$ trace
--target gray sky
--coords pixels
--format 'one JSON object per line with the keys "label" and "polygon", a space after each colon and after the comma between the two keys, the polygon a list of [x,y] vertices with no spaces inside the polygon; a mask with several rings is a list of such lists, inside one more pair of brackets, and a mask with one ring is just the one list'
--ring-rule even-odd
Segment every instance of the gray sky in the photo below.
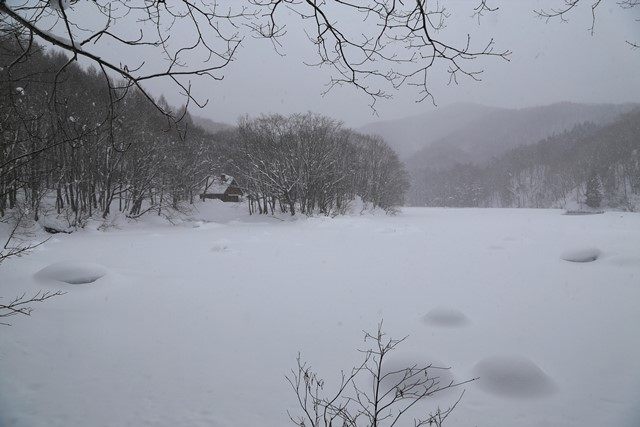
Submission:
{"label": "gray sky", "polygon": [[[598,11],[595,35],[591,36],[588,30],[591,24],[590,2],[570,14],[568,24],[557,21],[546,23],[535,16],[533,10],[545,6],[561,5],[564,0],[492,0],[489,4],[500,6],[499,11],[483,18],[480,25],[471,16],[477,0],[444,1],[452,14],[442,35],[444,39],[465,37],[471,32],[473,42],[479,45],[494,37],[497,49],[510,49],[513,53],[508,63],[496,58],[479,59],[475,66],[485,70],[480,83],[465,79],[458,85],[447,85],[447,73],[432,72],[431,89],[439,106],[459,102],[472,102],[505,107],[523,107],[563,101],[586,102],[640,102],[640,49],[633,50],[624,40],[640,41],[640,10],[624,11],[612,0],[604,0]],[[195,114],[217,121],[232,123],[242,114],[283,113],[313,111],[343,120],[347,125],[355,127],[371,121],[392,119],[426,112],[435,108],[430,102],[416,103],[417,93],[409,87],[394,93],[394,99],[380,101],[376,106],[378,117],[369,107],[370,99],[352,87],[337,88],[325,96],[321,95],[329,78],[328,71],[303,65],[304,61],[315,62],[315,48],[301,31],[300,22],[293,14],[283,18],[288,24],[288,34],[282,39],[284,56],[277,55],[269,41],[246,37],[234,61],[225,71],[223,81],[200,79],[194,82],[194,91],[202,98],[209,98],[209,105],[203,110],[193,110]],[[154,94],[164,93],[170,103],[178,105],[184,102],[174,90],[161,81],[147,84]],[[136,62],[130,51],[118,52],[124,62]],[[362,23],[345,21],[338,23],[346,28],[355,28]],[[172,40],[180,39],[180,31],[172,31]]]}

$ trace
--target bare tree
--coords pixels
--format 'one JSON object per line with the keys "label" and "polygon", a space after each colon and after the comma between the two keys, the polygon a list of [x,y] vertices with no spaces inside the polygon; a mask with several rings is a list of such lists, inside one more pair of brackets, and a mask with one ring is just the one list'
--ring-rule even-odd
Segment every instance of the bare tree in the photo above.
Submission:
{"label": "bare tree", "polygon": [[[316,49],[317,61],[311,65],[327,67],[332,72],[327,90],[340,85],[352,85],[369,96],[373,105],[377,99],[390,97],[392,90],[407,84],[417,88],[419,100],[432,99],[427,71],[435,66],[443,65],[454,82],[462,75],[478,81],[482,70],[471,65],[477,57],[496,57],[507,60],[509,50],[495,50],[492,38],[476,46],[469,35],[460,43],[444,39],[441,33],[449,17],[449,12],[443,5],[422,0],[409,1],[381,0],[328,2],[319,0],[182,0],[173,2],[134,0],[80,2],[76,0],[19,0],[11,3],[1,0],[0,5],[0,37],[25,36],[21,47],[25,54],[34,46],[34,40],[52,45],[70,54],[69,60],[61,69],[80,59],[85,59],[95,64],[109,82],[109,75],[122,79],[111,89],[135,87],[164,114],[168,114],[145,89],[144,82],[156,79],[167,80],[190,101],[202,107],[207,101],[197,99],[191,89],[191,79],[203,76],[219,80],[246,36],[270,39],[278,51],[282,46],[286,31],[285,12],[291,12],[302,21],[308,36]],[[109,52],[122,50],[141,52],[143,59],[137,64],[122,63]],[[497,10],[483,1],[473,10],[477,16]],[[362,21],[358,28],[349,28],[344,22]],[[153,64],[156,58],[162,59],[165,65],[159,66]],[[181,37],[171,37],[179,32]]]}
{"label": "bare tree", "polygon": [[[414,365],[399,369],[388,369],[385,364],[388,355],[407,338],[397,339],[388,338],[382,331],[382,321],[375,334],[365,332],[365,342],[372,342],[371,347],[360,351],[364,356],[361,364],[353,368],[348,373],[343,371],[336,391],[332,393],[325,393],[325,383],[298,355],[297,366],[286,379],[294,392],[302,415],[289,414],[291,421],[298,426],[318,427],[343,426],[350,427],[363,426],[374,427],[408,425],[410,411],[427,398],[445,390],[459,387],[474,380],[458,382],[451,381],[443,382],[437,372],[447,368],[428,365]],[[432,413],[413,419],[413,426],[441,426],[462,399],[464,392],[446,409],[438,408]]]}
{"label": "bare tree", "polygon": [[262,116],[255,119],[244,118],[239,123],[235,148],[231,157],[234,174],[248,194],[249,209],[252,213],[256,204],[258,212],[266,214],[274,211],[278,205],[283,213],[288,211],[292,216],[298,211],[307,215],[318,213],[326,215],[343,214],[352,200],[359,196],[364,202],[391,212],[396,207],[402,204],[408,184],[403,164],[381,138],[362,135],[344,128],[340,122],[319,115],[309,114],[296,114],[286,117],[279,115]]}

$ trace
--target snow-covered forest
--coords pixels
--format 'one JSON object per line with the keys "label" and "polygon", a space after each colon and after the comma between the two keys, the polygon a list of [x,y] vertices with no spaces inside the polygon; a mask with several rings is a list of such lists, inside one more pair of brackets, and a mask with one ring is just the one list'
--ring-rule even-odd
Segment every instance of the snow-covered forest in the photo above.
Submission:
{"label": "snow-covered forest", "polygon": [[[620,115],[613,123],[599,126],[588,122],[577,125],[572,129],[547,138],[537,143],[513,148],[485,163],[457,163],[447,168],[428,168],[415,171],[411,200],[412,204],[425,206],[547,208],[599,208],[604,207],[634,211],[640,208],[640,107],[631,112]],[[587,203],[587,194],[589,189],[598,193],[600,200],[596,203]]]}
{"label": "snow-covered forest", "polygon": [[410,186],[406,202],[410,206],[459,207],[513,207],[586,209],[587,183],[591,180],[601,200],[595,208],[604,208],[635,211],[640,210],[638,181],[640,174],[638,128],[640,105],[632,103],[622,104],[586,104],[563,102],[549,105],[515,109],[490,107],[477,104],[456,104],[434,112],[393,121],[372,123],[360,129],[382,135],[405,163],[410,175]]}
{"label": "snow-covered forest", "polygon": [[[133,219],[151,211],[159,214],[188,209],[201,192],[207,178],[222,173],[232,174],[257,207],[251,210],[261,213],[286,212],[334,214],[344,212],[356,197],[376,208],[391,209],[401,204],[408,185],[403,166],[396,155],[381,139],[351,131],[335,120],[309,113],[286,117],[278,115],[242,119],[236,129],[211,134],[194,125],[187,111],[176,110],[174,115],[182,118],[177,122],[163,114],[138,90],[112,90],[95,69],[83,70],[75,64],[63,67],[67,59],[64,55],[46,53],[36,48],[22,59],[18,42],[2,44],[0,55],[2,63],[0,116],[3,144],[0,161],[6,165],[0,178],[0,217],[17,208],[36,221],[46,216],[68,227],[82,226],[90,217],[107,218],[111,212],[123,212]],[[173,112],[165,100],[159,99],[166,112]]]}

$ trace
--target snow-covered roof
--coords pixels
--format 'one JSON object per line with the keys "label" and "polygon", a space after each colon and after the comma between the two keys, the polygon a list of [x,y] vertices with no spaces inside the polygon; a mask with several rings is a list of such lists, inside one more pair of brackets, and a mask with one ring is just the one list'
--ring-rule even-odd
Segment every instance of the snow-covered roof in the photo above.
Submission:
{"label": "snow-covered roof", "polygon": [[226,192],[226,191],[233,182],[234,178],[229,175],[223,174],[218,176],[212,177],[207,180],[205,188],[205,192],[211,194],[222,194]]}

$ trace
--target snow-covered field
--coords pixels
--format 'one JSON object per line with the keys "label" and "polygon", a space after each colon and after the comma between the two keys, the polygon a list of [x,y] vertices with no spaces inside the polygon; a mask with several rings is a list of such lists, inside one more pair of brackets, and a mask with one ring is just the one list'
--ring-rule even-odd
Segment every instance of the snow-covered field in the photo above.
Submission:
{"label": "snow-covered field", "polygon": [[[236,208],[211,203],[193,219],[174,226],[150,221],[99,231],[91,228],[71,235],[57,235],[29,255],[0,266],[0,295],[7,296],[44,289],[61,289],[68,293],[37,306],[31,318],[11,318],[13,326],[0,328],[0,426],[289,426],[286,409],[295,411],[295,398],[283,376],[294,366],[298,350],[329,383],[361,359],[362,329],[373,331],[381,318],[390,336],[410,336],[397,350],[394,363],[432,362],[447,365],[454,380],[481,377],[467,386],[464,398],[447,423],[451,426],[640,426],[640,215],[627,212],[568,217],[557,210],[404,209],[398,216],[371,215],[287,220],[244,215],[244,206]],[[457,393],[442,396],[443,405],[456,399]],[[437,402],[426,401],[427,411]]]}

